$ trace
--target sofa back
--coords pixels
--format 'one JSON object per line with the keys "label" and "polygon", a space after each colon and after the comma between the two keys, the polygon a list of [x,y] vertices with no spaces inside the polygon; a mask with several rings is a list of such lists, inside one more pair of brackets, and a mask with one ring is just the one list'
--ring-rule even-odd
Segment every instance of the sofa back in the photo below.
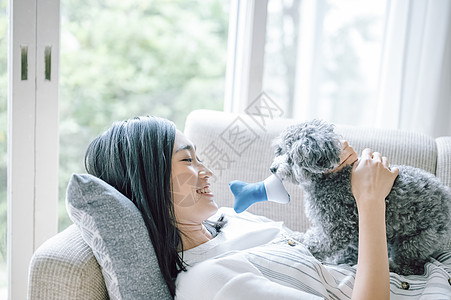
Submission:
{"label": "sofa back", "polygon": [[[227,113],[209,110],[196,110],[189,115],[186,122],[184,132],[197,147],[197,154],[214,173],[211,184],[215,199],[219,206],[233,206],[234,198],[228,187],[228,183],[233,180],[239,180],[247,182],[255,182],[262,181],[271,174],[269,170],[273,157],[272,140],[284,129],[289,126],[300,122],[294,119],[281,119],[252,115]],[[451,187],[451,136],[437,139],[424,135],[412,132],[383,129],[348,127],[337,125],[336,129],[355,149],[360,154],[363,149],[368,147],[383,154],[389,158],[390,164],[404,164],[420,168],[437,175],[446,184]],[[291,202],[285,205],[269,202],[255,204],[247,210],[253,213],[263,215],[275,220],[284,221],[292,230],[303,231],[310,225],[304,216],[303,195],[301,188],[290,183],[285,183],[286,187],[291,196]]]}

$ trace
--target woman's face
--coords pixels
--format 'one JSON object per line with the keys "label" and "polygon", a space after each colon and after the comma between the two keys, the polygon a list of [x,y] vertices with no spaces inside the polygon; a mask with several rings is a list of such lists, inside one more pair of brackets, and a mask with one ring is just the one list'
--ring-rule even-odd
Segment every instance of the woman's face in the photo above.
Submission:
{"label": "woman's face", "polygon": [[204,166],[197,156],[195,147],[189,139],[181,132],[177,129],[172,158],[172,172],[171,176],[172,188],[172,194],[176,219],[179,224],[199,224],[214,214],[218,208],[213,199],[215,195],[209,190],[210,184],[208,181],[212,174],[210,170]]}

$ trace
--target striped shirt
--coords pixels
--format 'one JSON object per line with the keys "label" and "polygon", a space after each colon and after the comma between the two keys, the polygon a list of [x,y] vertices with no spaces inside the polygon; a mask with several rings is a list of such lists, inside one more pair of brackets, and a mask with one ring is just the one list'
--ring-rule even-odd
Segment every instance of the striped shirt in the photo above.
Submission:
{"label": "striped shirt", "polygon": [[[296,234],[284,226],[282,222],[277,222],[245,212],[238,215],[230,208],[222,208],[217,212],[226,216],[228,223],[217,237],[197,247],[183,252],[183,258],[189,266],[187,272],[181,272],[177,278],[176,300],[225,299],[278,299],[350,299],[355,278],[356,266],[323,264],[316,260],[306,248],[296,240]],[[390,272],[390,299],[451,299],[451,251],[437,255],[425,265],[425,274],[418,275],[403,276]]]}

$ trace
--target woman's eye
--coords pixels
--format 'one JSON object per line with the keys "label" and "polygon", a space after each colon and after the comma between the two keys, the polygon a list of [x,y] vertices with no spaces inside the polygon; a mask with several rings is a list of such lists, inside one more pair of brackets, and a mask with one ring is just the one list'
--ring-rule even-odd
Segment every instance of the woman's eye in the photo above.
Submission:
{"label": "woman's eye", "polygon": [[182,161],[192,162],[193,159],[191,158],[185,158],[187,159],[182,159]]}

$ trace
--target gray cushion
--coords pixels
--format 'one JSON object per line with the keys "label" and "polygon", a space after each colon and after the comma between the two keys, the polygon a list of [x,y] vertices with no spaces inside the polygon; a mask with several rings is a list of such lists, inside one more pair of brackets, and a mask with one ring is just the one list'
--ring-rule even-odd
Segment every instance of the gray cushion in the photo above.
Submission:
{"label": "gray cushion", "polygon": [[141,214],[134,204],[127,198],[107,183],[93,176],[86,174],[73,174],[67,189],[67,210],[72,221],[79,227],[82,237],[91,248],[101,268],[110,299],[171,299],[169,291],[160,272],[156,256]]}

